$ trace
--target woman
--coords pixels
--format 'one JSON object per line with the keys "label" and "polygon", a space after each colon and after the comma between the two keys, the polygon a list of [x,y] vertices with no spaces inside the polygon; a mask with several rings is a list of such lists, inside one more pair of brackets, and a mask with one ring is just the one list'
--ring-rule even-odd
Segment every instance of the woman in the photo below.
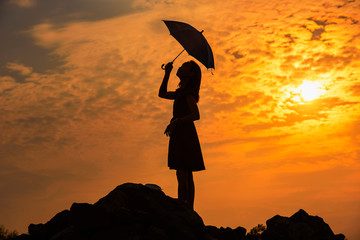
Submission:
{"label": "woman", "polygon": [[168,158],[168,165],[170,169],[175,169],[178,182],[178,198],[186,203],[193,209],[194,203],[195,189],[192,171],[198,171],[205,170],[201,149],[195,126],[193,121],[199,120],[199,111],[197,105],[199,98],[199,93],[201,78],[201,71],[199,66],[193,60],[185,63],[177,70],[177,75],[180,80],[179,87],[175,92],[167,90],[168,81],[173,67],[171,62],[165,66],[165,74],[159,90],[159,97],[167,99],[174,100],[173,111],[173,116],[164,133],[168,136],[170,136]]}

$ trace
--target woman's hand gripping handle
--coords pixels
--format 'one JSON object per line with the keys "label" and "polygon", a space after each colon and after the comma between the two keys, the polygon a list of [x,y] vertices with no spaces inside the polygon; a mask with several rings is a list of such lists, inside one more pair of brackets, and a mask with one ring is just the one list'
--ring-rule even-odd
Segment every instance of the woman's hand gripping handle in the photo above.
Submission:
{"label": "woman's hand gripping handle", "polygon": [[173,67],[173,62],[171,62],[167,63],[166,65],[164,64],[163,63],[161,67],[164,71],[165,69],[165,72],[169,72],[170,73],[172,71]]}

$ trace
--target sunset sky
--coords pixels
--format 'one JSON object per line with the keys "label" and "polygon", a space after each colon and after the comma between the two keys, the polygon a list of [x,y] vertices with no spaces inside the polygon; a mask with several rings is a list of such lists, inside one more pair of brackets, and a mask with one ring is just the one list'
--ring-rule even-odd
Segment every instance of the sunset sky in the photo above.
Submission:
{"label": "sunset sky", "polygon": [[[172,102],[157,97],[164,72],[159,66],[172,60],[182,49],[161,20],[174,20],[188,23],[203,32],[214,52],[215,66],[213,73],[202,66],[203,75],[199,101],[200,119],[196,124],[207,170],[195,174],[196,193],[195,208],[207,225],[251,228],[276,215],[290,216],[301,208],[313,215],[321,216],[330,226],[335,233],[343,233],[350,240],[360,239],[360,0],[273,0],[101,0],[1,0],[0,5],[0,223],[9,229],[25,233],[29,223],[45,223],[58,212],[69,208],[73,202],[95,202],[118,185],[127,182],[158,184],[168,196],[177,197],[177,185],[175,173],[167,168],[168,138],[162,134],[172,115]],[[174,72],[184,62],[193,58],[185,53],[174,64]],[[175,90],[179,81],[173,72],[168,88]]]}

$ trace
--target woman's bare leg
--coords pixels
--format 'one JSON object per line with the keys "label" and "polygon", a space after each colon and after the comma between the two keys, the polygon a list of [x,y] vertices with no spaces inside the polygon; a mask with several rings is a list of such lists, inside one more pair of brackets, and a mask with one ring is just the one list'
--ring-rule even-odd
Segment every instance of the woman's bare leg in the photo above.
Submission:
{"label": "woman's bare leg", "polygon": [[187,174],[188,179],[187,183],[188,187],[188,193],[187,200],[191,208],[194,209],[194,202],[195,192],[195,188],[194,184],[193,175],[191,171],[190,170]]}
{"label": "woman's bare leg", "polygon": [[177,170],[176,175],[177,175],[178,185],[178,199],[182,200],[185,202],[193,209],[194,203],[195,190],[193,178],[193,175],[191,171],[183,170]]}
{"label": "woman's bare leg", "polygon": [[187,186],[186,182],[185,171],[181,170],[177,170],[176,172],[178,183],[178,199],[179,199],[185,202],[187,201]]}

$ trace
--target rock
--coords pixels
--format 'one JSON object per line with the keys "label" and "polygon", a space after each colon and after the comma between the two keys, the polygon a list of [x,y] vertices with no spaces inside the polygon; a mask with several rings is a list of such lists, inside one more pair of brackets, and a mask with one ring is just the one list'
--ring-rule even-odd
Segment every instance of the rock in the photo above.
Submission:
{"label": "rock", "polygon": [[184,203],[178,200],[167,196],[161,191],[157,189],[150,188],[140,184],[123,184],[116,188],[106,196],[94,204],[102,207],[111,213],[115,213],[116,221],[120,223],[130,224],[134,231],[145,233],[152,235],[161,232],[165,234],[170,239],[197,239],[202,235],[205,227],[201,217]]}
{"label": "rock", "polygon": [[261,238],[263,240],[304,240],[302,239],[311,240],[336,240],[334,239],[344,240],[345,237],[338,235],[334,235],[329,225],[324,222],[323,219],[317,216],[311,216],[303,210],[301,209],[290,218],[277,215],[270,219],[266,223],[267,227],[265,231],[262,233]]}
{"label": "rock", "polygon": [[[39,240],[46,239],[56,240],[89,239],[95,240],[118,239],[153,239],[164,240],[168,239],[181,240],[185,239],[194,240],[203,238],[205,227],[201,217],[194,211],[181,201],[167,196],[162,192],[160,187],[152,184],[147,185],[127,183],[117,187],[107,195],[94,204],[82,203],[75,203],[71,206],[70,211],[66,210],[58,214],[45,224],[31,224],[29,227],[29,235],[27,239],[33,239]],[[26,240],[26,235],[21,238]]]}
{"label": "rock", "polygon": [[99,206],[86,203],[75,203],[71,206],[70,211],[71,223],[77,230],[86,232],[99,230],[100,229],[105,228],[111,223],[110,218],[110,214],[107,213],[105,209]]}
{"label": "rock", "polygon": [[336,234],[333,239],[334,240],[344,240],[345,238],[346,237],[342,234]]}
{"label": "rock", "polygon": [[218,228],[214,226],[206,226],[206,233],[209,238],[210,236],[210,239],[227,240],[231,240],[235,239],[238,240],[245,240],[246,238],[246,229],[241,227],[237,227],[236,229],[232,229],[228,227],[226,228],[220,227],[222,228]]}
{"label": "rock", "polygon": [[155,190],[162,191],[161,187],[155,184],[145,184],[146,188],[147,187]]}
{"label": "rock", "polygon": [[31,240],[30,236],[27,234],[22,234],[18,236],[17,235],[15,239],[18,240]]}
{"label": "rock", "polygon": [[29,233],[32,238],[40,240],[45,239],[43,240],[48,239],[53,235],[67,227],[70,223],[70,214],[69,210],[65,210],[57,214],[49,221],[45,224],[30,224],[28,228]]}
{"label": "rock", "polygon": [[235,229],[211,226],[205,226],[200,216],[181,201],[165,195],[159,186],[152,184],[144,185],[140,184],[126,183],[117,187],[106,196],[102,198],[94,204],[82,203],[74,203],[69,210],[65,210],[55,215],[51,220],[44,224],[29,224],[29,234],[23,234],[14,239],[19,240],[110,240],[114,239],[131,240],[220,240],[260,240],[286,240],[344,240],[344,234],[334,235],[329,226],[319,217],[309,216],[305,211],[301,210],[290,217],[275,216],[267,221],[267,229],[261,234],[246,234],[246,229],[241,227]]}

